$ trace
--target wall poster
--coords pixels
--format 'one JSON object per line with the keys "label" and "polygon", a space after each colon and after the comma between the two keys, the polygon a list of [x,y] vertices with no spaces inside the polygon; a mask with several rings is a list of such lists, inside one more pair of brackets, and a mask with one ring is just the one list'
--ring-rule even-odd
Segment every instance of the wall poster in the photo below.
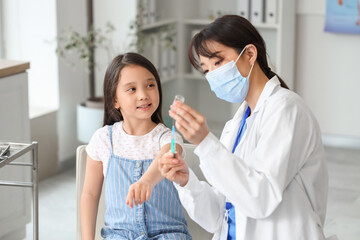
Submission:
{"label": "wall poster", "polygon": [[325,31],[330,32],[339,33],[356,34],[360,34],[360,0],[327,0],[326,13],[325,27]]}

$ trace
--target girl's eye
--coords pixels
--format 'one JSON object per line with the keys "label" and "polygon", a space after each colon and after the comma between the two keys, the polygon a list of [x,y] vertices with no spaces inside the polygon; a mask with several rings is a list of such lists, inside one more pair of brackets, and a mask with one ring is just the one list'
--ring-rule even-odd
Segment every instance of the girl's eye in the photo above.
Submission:
{"label": "girl's eye", "polygon": [[210,71],[208,70],[204,70],[203,73],[205,75]]}
{"label": "girl's eye", "polygon": [[155,87],[155,84],[149,84],[148,87],[151,87],[149,88],[154,87]]}
{"label": "girl's eye", "polygon": [[126,91],[131,92],[135,91],[135,88],[130,88]]}

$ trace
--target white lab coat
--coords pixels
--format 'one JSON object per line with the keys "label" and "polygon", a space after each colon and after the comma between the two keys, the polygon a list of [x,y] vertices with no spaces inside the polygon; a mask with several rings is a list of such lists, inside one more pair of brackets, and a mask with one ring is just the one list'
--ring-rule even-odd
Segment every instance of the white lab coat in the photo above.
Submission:
{"label": "white lab coat", "polygon": [[252,114],[246,121],[246,130],[234,154],[231,153],[238,129],[244,113],[247,108],[247,102],[243,103],[233,118],[225,124],[220,141],[210,132],[194,151],[200,157],[200,167],[210,185],[205,182],[199,181],[191,170],[188,183],[184,187],[176,186],[182,203],[191,218],[208,231],[214,234],[214,240],[227,238],[222,237],[221,230],[226,231],[227,224],[224,220],[226,201],[230,201],[235,207],[236,235],[237,240],[321,240],[325,239],[323,231],[327,202],[328,180],[328,174],[319,126],[312,113],[300,97],[293,92],[280,87],[279,79],[275,77],[267,82]]}

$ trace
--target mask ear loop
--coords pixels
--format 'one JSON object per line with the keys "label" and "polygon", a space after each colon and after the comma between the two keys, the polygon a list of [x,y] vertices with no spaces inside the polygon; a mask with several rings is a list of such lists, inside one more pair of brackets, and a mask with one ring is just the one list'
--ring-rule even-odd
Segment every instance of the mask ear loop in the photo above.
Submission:
{"label": "mask ear loop", "polygon": [[[252,70],[254,66],[255,62],[252,64],[252,65],[248,75],[247,77],[250,81],[250,76],[252,72]],[[247,47],[246,45],[245,48]]]}
{"label": "mask ear loop", "polygon": [[241,56],[243,52],[244,52],[247,47],[246,45],[243,50],[242,50],[237,58],[232,66],[233,67],[234,67],[236,63]]}
{"label": "mask ear loop", "polygon": [[250,70],[248,77],[249,80],[250,78],[250,74],[251,76],[252,70],[253,68],[255,63],[254,62]]}

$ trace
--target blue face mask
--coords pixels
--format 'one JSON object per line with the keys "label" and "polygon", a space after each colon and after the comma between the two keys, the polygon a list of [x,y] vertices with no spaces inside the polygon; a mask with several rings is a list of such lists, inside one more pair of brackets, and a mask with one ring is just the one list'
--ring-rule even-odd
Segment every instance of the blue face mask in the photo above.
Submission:
{"label": "blue face mask", "polygon": [[211,89],[216,95],[219,98],[232,103],[240,103],[244,101],[249,89],[249,78],[254,64],[253,64],[247,77],[243,77],[237,68],[236,63],[246,48],[246,46],[241,52],[235,62],[233,60],[214,70],[206,74],[206,78],[208,81]]}

